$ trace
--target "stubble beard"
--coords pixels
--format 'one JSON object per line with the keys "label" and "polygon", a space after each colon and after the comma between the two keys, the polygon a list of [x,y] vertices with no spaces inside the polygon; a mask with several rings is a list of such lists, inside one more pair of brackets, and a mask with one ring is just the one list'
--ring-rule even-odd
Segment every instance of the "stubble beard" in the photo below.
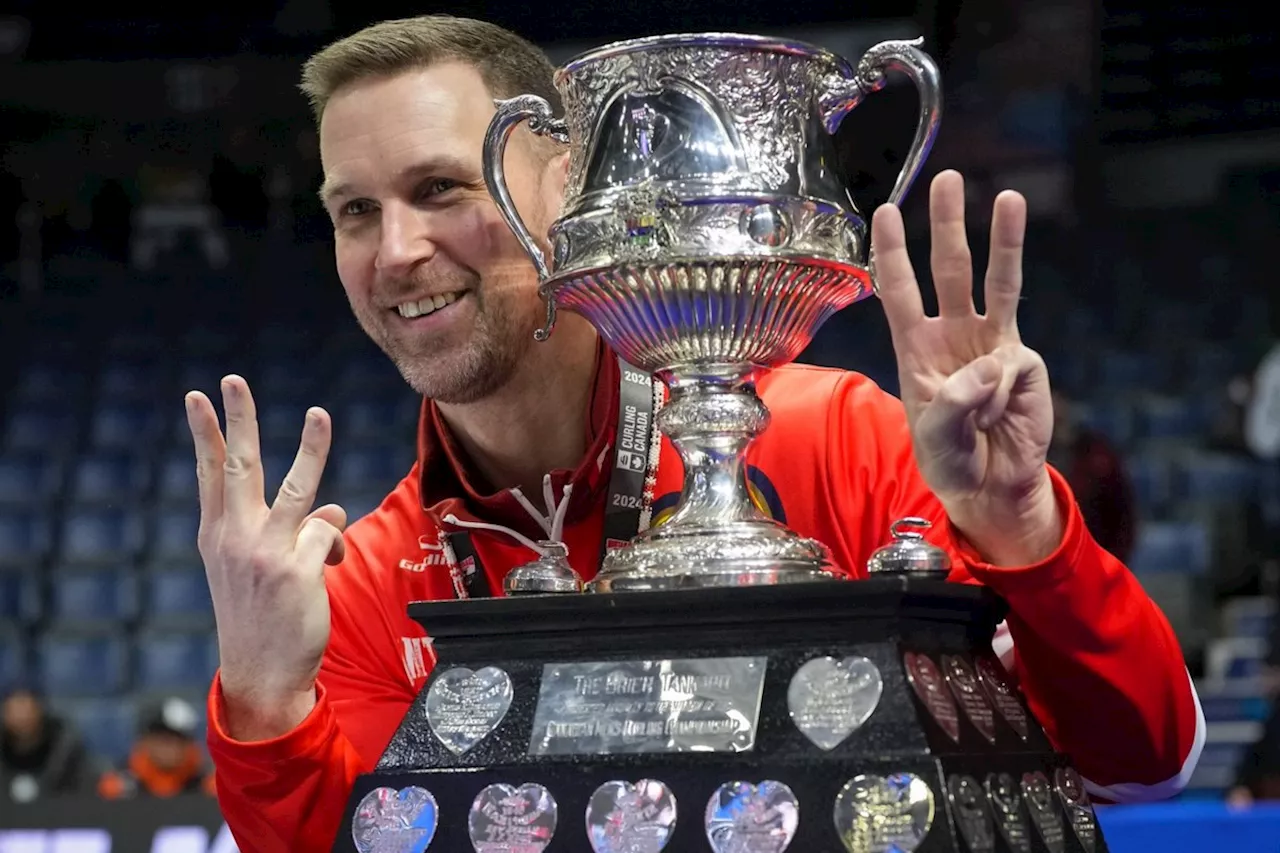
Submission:
{"label": "stubble beard", "polygon": [[539,324],[539,314],[520,291],[527,283],[506,276],[481,284],[475,276],[468,283],[468,298],[476,301],[474,323],[470,329],[454,331],[449,341],[425,335],[408,335],[390,328],[395,319],[371,314],[368,308],[356,310],[357,320],[363,329],[391,360],[407,383],[418,394],[441,403],[456,405],[474,403],[496,392],[511,380],[533,340],[533,334]]}

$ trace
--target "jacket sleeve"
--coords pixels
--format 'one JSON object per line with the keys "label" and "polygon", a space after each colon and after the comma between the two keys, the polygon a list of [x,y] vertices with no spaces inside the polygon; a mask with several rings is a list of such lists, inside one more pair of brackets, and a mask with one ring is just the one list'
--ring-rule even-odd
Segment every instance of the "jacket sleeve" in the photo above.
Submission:
{"label": "jacket sleeve", "polygon": [[862,493],[871,527],[884,540],[890,522],[908,516],[924,516],[936,525],[930,536],[952,555],[951,581],[986,584],[1005,600],[1010,610],[992,645],[1015,676],[1030,707],[1057,750],[1070,756],[1094,797],[1107,803],[1164,799],[1185,788],[1205,741],[1205,720],[1177,639],[1166,619],[1126,566],[1093,541],[1064,477],[1049,469],[1061,511],[1066,519],[1064,538],[1055,553],[1035,566],[999,567],[986,563],[951,526],[940,503],[925,484],[916,464],[902,403],[864,380],[861,384],[845,383],[834,404],[832,435],[841,446],[831,448],[832,458],[846,460],[845,471],[831,474],[844,480],[843,490]]}
{"label": "jacket sleeve", "polygon": [[218,803],[242,853],[294,853],[298,851],[326,851],[332,849],[356,776],[372,770],[415,697],[403,663],[397,655],[405,617],[389,610],[401,601],[394,588],[376,595],[364,553],[348,533],[348,559],[327,574],[331,613],[331,636],[317,684],[317,701],[310,715],[292,731],[270,741],[236,742],[226,732],[219,678],[215,677],[209,697],[208,746],[216,767]]}

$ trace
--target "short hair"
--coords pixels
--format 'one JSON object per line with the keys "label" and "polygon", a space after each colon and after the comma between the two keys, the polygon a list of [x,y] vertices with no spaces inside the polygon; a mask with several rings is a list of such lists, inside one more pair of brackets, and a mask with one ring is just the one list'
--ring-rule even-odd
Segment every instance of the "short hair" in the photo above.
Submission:
{"label": "short hair", "polygon": [[303,66],[300,88],[309,100],[317,125],[321,120],[327,103],[340,89],[366,79],[385,78],[447,61],[458,61],[473,66],[496,99],[525,94],[539,95],[550,103],[554,113],[560,113],[560,97],[554,85],[555,66],[541,49],[513,32],[488,22],[448,15],[429,15],[378,22],[331,44],[312,56]]}

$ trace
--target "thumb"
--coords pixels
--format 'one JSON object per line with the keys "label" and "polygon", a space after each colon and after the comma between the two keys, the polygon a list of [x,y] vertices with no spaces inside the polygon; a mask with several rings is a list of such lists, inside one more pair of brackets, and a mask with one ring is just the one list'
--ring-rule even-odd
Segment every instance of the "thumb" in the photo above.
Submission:
{"label": "thumb", "polygon": [[[329,565],[337,565],[345,556],[345,542],[342,534],[347,524],[347,514],[341,506],[334,504],[327,504],[311,512],[304,521],[297,540],[297,549],[301,558],[314,559],[311,553],[304,550],[304,542],[311,547],[320,548],[323,543],[328,543],[325,553],[324,562]],[[320,526],[321,532],[315,532],[316,526]],[[308,534],[310,528],[313,532]]]}
{"label": "thumb", "polygon": [[973,429],[969,416],[984,406],[997,391],[1004,371],[998,359],[989,354],[971,362],[955,372],[944,382],[921,414],[917,426],[918,436],[927,446],[937,448],[940,442],[953,446]]}

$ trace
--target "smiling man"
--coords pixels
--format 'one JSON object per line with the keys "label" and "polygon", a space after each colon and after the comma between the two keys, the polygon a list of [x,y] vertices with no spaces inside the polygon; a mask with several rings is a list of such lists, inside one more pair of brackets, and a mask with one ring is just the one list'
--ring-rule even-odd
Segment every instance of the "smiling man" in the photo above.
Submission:
{"label": "smiling man", "polygon": [[[530,560],[552,526],[523,494],[565,494],[562,540],[574,568],[589,581],[614,536],[605,527],[625,373],[591,327],[579,317],[564,314],[549,342],[533,342],[543,313],[533,269],[491,200],[481,176],[482,142],[497,99],[530,92],[557,104],[550,65],[540,51],[507,31],[482,22],[438,16],[380,23],[327,48],[306,64],[302,86],[316,109],[339,275],[359,322],[423,398],[417,463],[377,510],[348,529],[339,506],[312,507],[330,447],[331,423],[325,411],[308,410],[297,458],[273,504],[265,502],[254,401],[242,377],[224,379],[225,438],[209,397],[192,391],[186,401],[197,454],[202,515],[199,541],[217,617],[221,665],[209,697],[210,740],[223,812],[245,853],[324,850],[332,845],[354,778],[376,762],[434,664],[428,637],[405,613],[410,601],[500,593],[505,572]],[[930,537],[952,555],[954,582],[987,584],[1007,600],[1011,612],[995,646],[1057,748],[1069,754],[1100,800],[1170,797],[1184,786],[1203,746],[1204,720],[1170,626],[1124,565],[1090,538],[1066,481],[1045,463],[1054,417],[1043,360],[1021,342],[1017,327],[1026,203],[1014,192],[1000,195],[994,213],[984,315],[976,312],[960,175],[944,172],[930,188],[932,263],[941,316],[925,317],[898,210],[882,207],[873,222],[881,291],[899,365],[901,402],[858,374],[794,365],[762,374],[757,387],[774,421],[747,453],[753,490],[762,505],[801,534],[828,544],[838,566],[857,578],[895,519],[921,515],[934,523]],[[507,150],[506,173],[514,200],[534,233],[545,233],[561,202],[566,152],[521,129]],[[681,486],[681,462],[666,441],[649,451],[658,489],[635,514],[627,538]],[[463,561],[442,537],[468,531],[473,552]]]}

